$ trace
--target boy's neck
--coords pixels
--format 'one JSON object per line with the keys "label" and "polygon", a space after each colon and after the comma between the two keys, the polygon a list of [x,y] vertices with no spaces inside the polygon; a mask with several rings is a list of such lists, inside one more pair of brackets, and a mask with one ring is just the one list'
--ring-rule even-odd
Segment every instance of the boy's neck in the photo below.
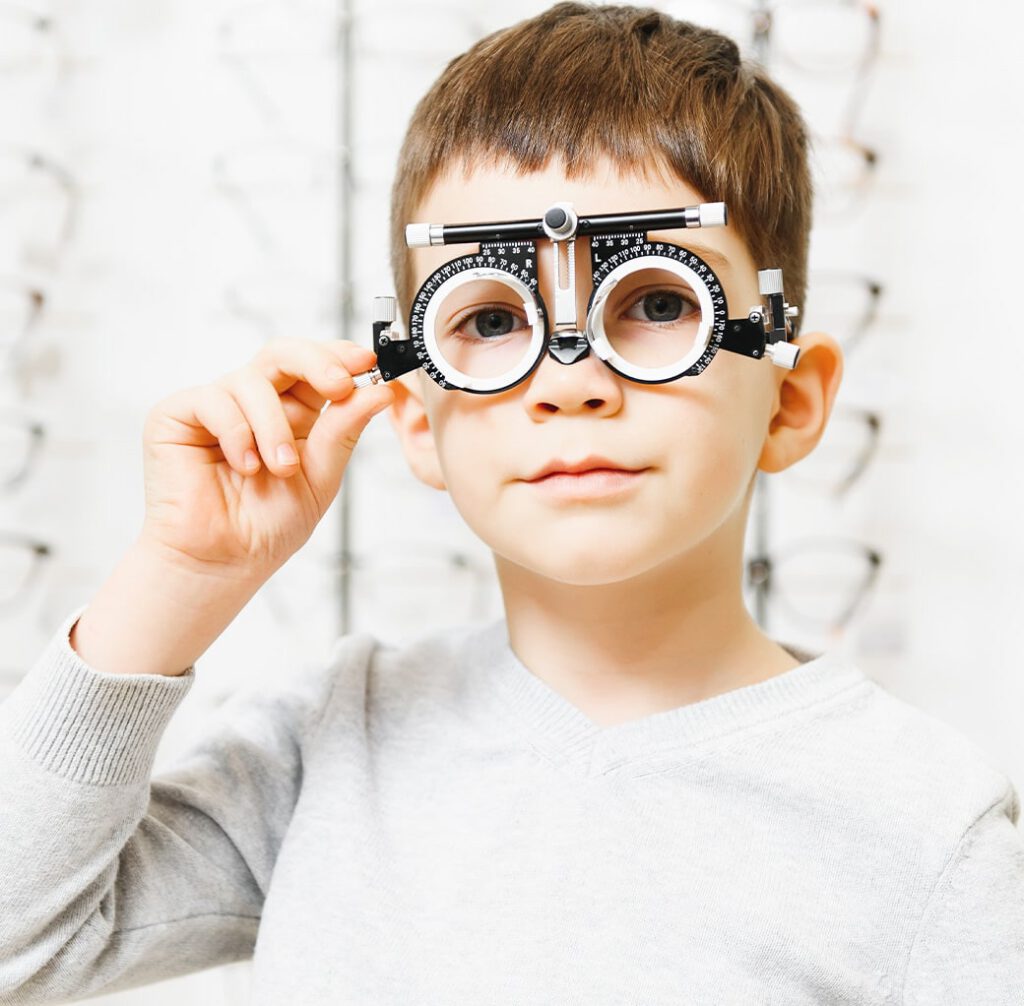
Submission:
{"label": "boy's neck", "polygon": [[596,586],[579,586],[555,581],[496,556],[496,566],[503,593],[510,645],[520,662],[596,724],[607,726],[689,704],[775,676],[798,666],[801,662],[762,632],[743,604],[738,566],[710,561],[706,550],[701,559],[690,553],[626,581]]}

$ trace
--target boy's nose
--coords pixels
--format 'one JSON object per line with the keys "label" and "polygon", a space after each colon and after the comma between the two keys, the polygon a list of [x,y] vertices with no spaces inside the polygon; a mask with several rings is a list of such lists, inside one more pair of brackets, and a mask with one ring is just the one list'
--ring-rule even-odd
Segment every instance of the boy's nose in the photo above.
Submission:
{"label": "boy's nose", "polygon": [[585,352],[570,366],[563,365],[550,351],[545,353],[529,377],[522,386],[523,405],[535,420],[557,412],[566,415],[589,413],[613,415],[621,409],[623,401],[622,381],[595,353]]}

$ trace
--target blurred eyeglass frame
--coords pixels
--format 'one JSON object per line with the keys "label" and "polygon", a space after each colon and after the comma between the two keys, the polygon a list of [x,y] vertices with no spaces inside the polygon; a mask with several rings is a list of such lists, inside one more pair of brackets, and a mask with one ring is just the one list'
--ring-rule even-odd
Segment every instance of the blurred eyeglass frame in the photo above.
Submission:
{"label": "blurred eyeglass frame", "polygon": [[18,606],[30,589],[38,579],[44,564],[53,554],[53,549],[50,544],[27,534],[15,531],[0,529],[0,568],[4,567],[4,554],[23,553],[27,556],[28,565],[23,576],[16,582],[6,583],[0,580],[0,611]]}
{"label": "blurred eyeglass frame", "polygon": [[[750,555],[746,561],[746,585],[753,590],[757,621],[763,630],[769,626],[769,609],[776,604],[801,625],[836,636],[843,632],[868,598],[878,579],[883,557],[879,550],[856,539],[837,537],[818,537],[799,540],[771,550]],[[792,560],[806,556],[815,557],[815,573],[828,579],[830,572],[821,557],[838,553],[851,557],[859,567],[858,581],[845,597],[837,612],[827,619],[812,615],[793,602],[779,585],[780,569],[788,562],[792,567]]]}

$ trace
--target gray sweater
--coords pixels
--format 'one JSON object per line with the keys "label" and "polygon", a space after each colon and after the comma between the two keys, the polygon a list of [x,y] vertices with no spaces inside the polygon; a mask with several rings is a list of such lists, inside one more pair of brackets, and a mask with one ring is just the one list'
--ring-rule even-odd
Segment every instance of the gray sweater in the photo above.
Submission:
{"label": "gray sweater", "polygon": [[216,711],[204,740],[164,774],[151,778],[156,745],[195,676],[110,675],[89,667],[70,647],[67,635],[84,606],[70,614],[0,712],[0,1004],[54,1002],[116,990],[252,956],[255,1004],[785,1004],[1018,1004],[1024,1002],[1024,854],[1016,789],[964,735],[883,690],[846,658],[827,653],[767,681],[630,722],[600,728],[528,670],[509,648],[505,621],[449,627],[399,648],[362,633],[340,637],[325,667],[283,677],[274,692],[237,693]]}

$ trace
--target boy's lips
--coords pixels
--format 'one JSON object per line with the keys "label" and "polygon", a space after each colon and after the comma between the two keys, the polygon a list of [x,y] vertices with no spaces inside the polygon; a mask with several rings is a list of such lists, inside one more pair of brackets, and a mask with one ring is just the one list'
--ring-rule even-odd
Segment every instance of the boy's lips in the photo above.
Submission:
{"label": "boy's lips", "polygon": [[603,498],[616,498],[641,484],[641,475],[648,471],[649,467],[632,466],[597,455],[591,455],[576,461],[554,459],[529,477],[520,480],[525,484],[537,487],[535,491],[553,502],[575,502],[592,501]]}
{"label": "boy's lips", "polygon": [[636,472],[645,470],[644,466],[634,466],[621,463],[600,456],[592,455],[577,461],[567,461],[560,459],[554,459],[532,475],[522,481],[533,482],[538,481],[553,475],[561,474],[576,475],[585,472],[597,470],[605,470],[615,472]]}

